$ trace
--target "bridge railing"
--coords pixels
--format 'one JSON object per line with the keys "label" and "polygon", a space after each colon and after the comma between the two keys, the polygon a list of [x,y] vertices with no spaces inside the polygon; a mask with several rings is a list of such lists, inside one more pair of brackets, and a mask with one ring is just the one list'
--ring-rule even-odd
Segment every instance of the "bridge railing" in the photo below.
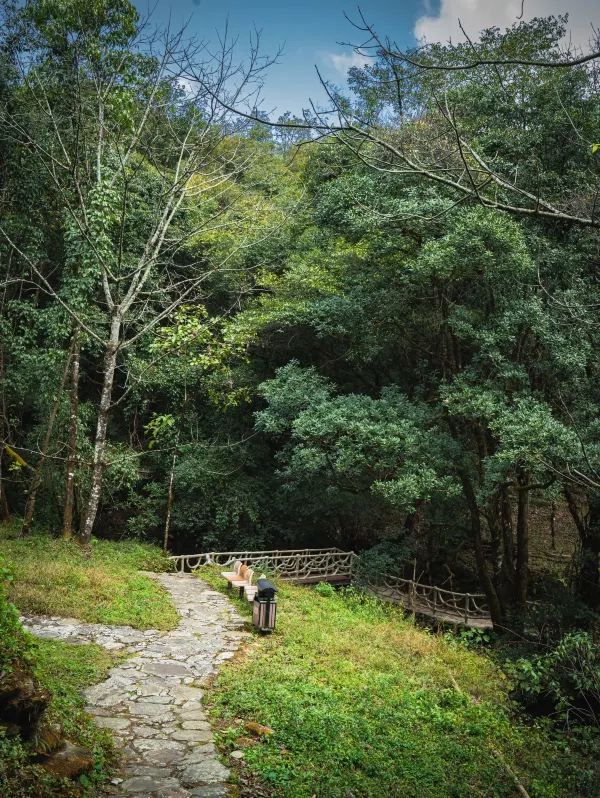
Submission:
{"label": "bridge railing", "polygon": [[447,590],[436,586],[429,585],[395,576],[382,574],[375,577],[361,575],[360,582],[372,593],[383,599],[394,601],[400,600],[411,609],[418,612],[423,611],[433,616],[442,615],[449,615],[458,617],[466,623],[470,620],[489,619],[489,610],[485,595],[481,593],[465,593]]}
{"label": "bridge railing", "polygon": [[256,571],[260,569],[289,581],[346,580],[350,582],[356,581],[359,585],[383,600],[402,603],[413,611],[427,614],[434,617],[453,618],[467,624],[471,621],[489,620],[489,611],[484,593],[462,593],[387,574],[370,575],[359,572],[360,557],[354,553],[332,547],[320,549],[269,550],[259,551],[209,552],[190,555],[178,555],[170,557],[180,572],[193,571],[203,566],[216,564],[224,568],[240,559]]}
{"label": "bridge railing", "polygon": [[255,570],[261,569],[274,574],[287,581],[302,581],[320,578],[324,580],[334,577],[340,578],[347,577],[349,582],[355,573],[358,556],[352,552],[346,552],[339,550],[328,550],[292,553],[286,552],[266,555],[257,553],[250,557],[245,558],[244,562],[253,566]]}
{"label": "bridge railing", "polygon": [[321,557],[328,554],[348,554],[338,548],[330,547],[326,548],[311,548],[287,550],[246,550],[223,552],[207,552],[189,555],[175,555],[168,558],[175,564],[176,570],[180,572],[193,571],[204,565],[216,564],[224,567],[232,564],[237,560],[241,560],[246,563],[273,562],[281,560],[287,560],[291,557]]}

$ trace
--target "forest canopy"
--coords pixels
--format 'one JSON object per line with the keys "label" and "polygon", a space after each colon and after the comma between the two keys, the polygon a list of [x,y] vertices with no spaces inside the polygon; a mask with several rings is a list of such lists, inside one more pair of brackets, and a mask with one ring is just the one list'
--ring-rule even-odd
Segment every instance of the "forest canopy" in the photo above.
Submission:
{"label": "forest canopy", "polygon": [[529,599],[557,589],[532,574],[529,527],[541,508],[563,508],[578,536],[571,593],[586,611],[600,608],[600,428],[598,424],[598,242],[600,222],[600,62],[564,52],[565,19],[549,17],[484,31],[477,41],[400,53],[362,21],[370,63],[351,69],[345,89],[328,86],[332,107],[272,123],[247,107],[270,62],[255,41],[242,60],[226,39],[217,54],[179,32],[151,30],[127,0],[30,0],[22,6],[2,2],[0,45],[0,442],[0,513],[23,516],[23,536],[37,523],[88,546],[92,537],[137,537],[179,552],[334,545],[369,553],[377,567],[485,592],[496,626],[526,615]]}

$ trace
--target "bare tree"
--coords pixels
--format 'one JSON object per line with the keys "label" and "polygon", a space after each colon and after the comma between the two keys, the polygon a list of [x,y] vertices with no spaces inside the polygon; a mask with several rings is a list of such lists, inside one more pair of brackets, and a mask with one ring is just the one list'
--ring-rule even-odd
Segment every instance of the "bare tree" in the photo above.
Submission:
{"label": "bare tree", "polygon": [[[68,98],[49,83],[43,68],[53,49],[31,36],[15,61],[25,101],[19,109],[0,109],[0,132],[35,157],[52,182],[65,210],[67,242],[72,269],[69,285],[57,286],[29,250],[27,241],[20,241],[2,224],[0,234],[31,271],[34,280],[70,317],[84,339],[103,349],[101,385],[92,464],[90,492],[81,533],[81,543],[89,543],[101,496],[108,425],[119,358],[136,342],[147,339],[153,329],[184,304],[200,300],[204,284],[215,271],[228,268],[232,251],[215,263],[206,255],[193,257],[187,244],[195,237],[222,224],[230,200],[226,187],[250,165],[239,139],[232,137],[237,125],[226,107],[245,101],[260,86],[260,75],[270,62],[259,55],[258,37],[252,41],[246,62],[236,63],[234,43],[225,35],[216,48],[187,39],[184,30],[148,33],[148,23],[137,23],[134,32],[117,46],[97,30],[79,31],[79,36],[66,37],[69,86]],[[251,246],[251,240],[240,240],[237,249]]]}
{"label": "bare tree", "polygon": [[70,361],[71,381],[69,396],[69,426],[67,450],[65,494],[63,513],[63,526],[62,537],[69,540],[72,536],[73,518],[75,503],[75,479],[77,463],[77,444],[78,422],[79,394],[80,350],[81,344],[79,327],[75,324],[72,337],[72,352]]}

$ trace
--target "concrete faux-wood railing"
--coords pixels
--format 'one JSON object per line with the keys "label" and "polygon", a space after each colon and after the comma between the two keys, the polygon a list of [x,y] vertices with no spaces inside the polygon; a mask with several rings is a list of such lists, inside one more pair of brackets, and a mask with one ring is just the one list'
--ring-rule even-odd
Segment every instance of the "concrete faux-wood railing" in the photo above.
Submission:
{"label": "concrete faux-wood railing", "polygon": [[480,593],[465,593],[453,591],[390,575],[360,576],[359,584],[370,593],[383,600],[401,604],[413,612],[430,616],[440,621],[480,628],[492,628],[492,623],[485,595]]}
{"label": "concrete faux-wood railing", "polygon": [[178,571],[183,572],[196,570],[204,565],[216,564],[220,566],[228,566],[239,559],[256,570],[263,570],[276,574],[279,578],[301,584],[312,584],[324,581],[335,583],[350,583],[356,571],[356,567],[359,557],[353,552],[345,552],[335,548],[321,549],[279,550],[222,552],[212,552],[190,555],[178,555],[170,558],[175,564]]}
{"label": "concrete faux-wood railing", "polygon": [[260,551],[210,552],[191,555],[179,555],[170,557],[179,572],[194,571],[203,566],[214,564],[226,566],[242,560],[246,565],[275,574],[281,579],[301,584],[314,584],[320,582],[343,584],[353,583],[381,599],[402,605],[413,612],[426,615],[447,623],[462,624],[478,628],[491,628],[492,623],[484,594],[458,592],[387,574],[368,575],[359,571],[360,557],[353,552],[345,552],[336,548],[321,549],[270,550]]}

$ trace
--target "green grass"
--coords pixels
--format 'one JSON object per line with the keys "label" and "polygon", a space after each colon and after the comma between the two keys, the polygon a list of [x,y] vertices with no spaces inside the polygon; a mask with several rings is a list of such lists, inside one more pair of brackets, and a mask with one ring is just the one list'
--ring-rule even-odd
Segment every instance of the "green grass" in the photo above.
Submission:
{"label": "green grass", "polygon": [[14,578],[10,588],[10,598],[21,612],[72,617],[83,621],[117,625],[130,625],[139,629],[172,629],[178,624],[178,616],[168,593],[153,580],[139,573],[140,570],[165,571],[170,567],[168,561],[157,547],[130,541],[117,542],[93,540],[89,557],[77,544],[60,540],[41,533],[33,534],[24,539],[16,539],[16,528],[15,524],[0,526],[0,557],[12,570]]}
{"label": "green grass", "polygon": [[84,709],[83,688],[106,679],[109,670],[121,657],[94,645],[76,645],[44,640],[31,640],[27,656],[40,683],[52,692],[52,700],[44,715],[45,724],[60,725],[67,739],[92,751],[94,758],[94,765],[91,771],[76,782],[51,776],[30,760],[26,747],[18,741],[6,739],[0,734],[0,795],[12,798],[74,798],[97,795],[97,786],[106,781],[116,758],[110,733],[97,727]]}
{"label": "green grass", "polygon": [[[509,685],[505,676],[486,656],[470,651],[457,642],[418,628],[397,610],[354,593],[323,595],[312,589],[280,585],[277,632],[268,638],[253,637],[245,653],[223,668],[208,697],[220,729],[220,744],[225,754],[235,747],[244,747],[246,765],[239,771],[256,778],[275,795],[287,798],[454,798],[514,798],[518,793],[507,764],[534,798],[572,798],[589,794],[577,767],[581,764],[565,745],[554,742],[547,727],[525,722],[508,699]],[[253,741],[244,724],[251,720],[273,729],[272,734]],[[198,573],[223,591],[223,581],[214,570]],[[249,612],[242,601],[241,612]]]}

